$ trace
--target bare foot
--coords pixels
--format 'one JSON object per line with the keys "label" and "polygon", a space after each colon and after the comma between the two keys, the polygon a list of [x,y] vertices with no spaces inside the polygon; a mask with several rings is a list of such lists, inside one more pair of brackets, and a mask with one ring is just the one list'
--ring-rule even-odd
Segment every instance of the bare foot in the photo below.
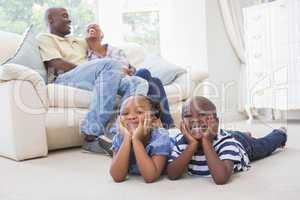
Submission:
{"label": "bare foot", "polygon": [[[286,134],[287,136],[287,131],[286,127],[283,127],[283,126],[278,129],[279,130]],[[286,145],[286,141],[281,144],[281,148],[284,148]]]}

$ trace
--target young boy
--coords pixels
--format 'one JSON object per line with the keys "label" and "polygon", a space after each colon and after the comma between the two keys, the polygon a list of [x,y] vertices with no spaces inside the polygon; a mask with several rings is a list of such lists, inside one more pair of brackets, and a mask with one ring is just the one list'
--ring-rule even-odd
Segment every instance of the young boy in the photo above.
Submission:
{"label": "young boy", "polygon": [[236,131],[226,131],[219,128],[219,121],[217,117],[215,105],[211,101],[204,97],[197,96],[188,100],[183,107],[182,112],[181,134],[177,135],[174,139],[167,169],[168,177],[172,180],[180,178],[187,168],[190,175],[211,176],[216,184],[224,184],[228,182],[233,172],[244,171],[248,169],[250,161],[257,160],[268,156],[279,147],[284,147],[287,139],[286,128],[276,129],[266,136],[258,139],[253,138],[249,134]]}

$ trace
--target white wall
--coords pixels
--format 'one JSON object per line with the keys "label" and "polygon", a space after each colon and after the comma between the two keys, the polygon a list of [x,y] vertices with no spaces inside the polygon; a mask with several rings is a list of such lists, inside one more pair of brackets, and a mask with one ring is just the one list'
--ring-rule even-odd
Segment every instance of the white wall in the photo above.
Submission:
{"label": "white wall", "polygon": [[228,116],[236,118],[240,116],[238,112],[238,91],[240,63],[234,52],[226,33],[218,2],[218,0],[191,0],[187,1],[179,0],[161,0],[160,25],[160,39],[162,56],[174,63],[181,65],[194,65],[208,70],[210,77],[205,84],[205,96],[209,97],[217,106],[219,111],[224,117]]}
{"label": "white wall", "polygon": [[240,67],[240,62],[236,56],[228,38],[223,21],[219,5],[217,0],[207,0],[206,4],[207,44],[207,55],[209,76],[208,82],[210,86],[206,88],[206,95],[215,102],[218,108],[219,113],[225,117],[239,117],[238,110],[238,90]]}
{"label": "white wall", "polygon": [[205,0],[190,0],[186,1],[180,0],[161,0],[160,3],[160,37],[161,53],[164,58],[178,65],[185,66],[198,66],[207,70],[206,34],[206,30],[205,29],[206,25],[205,14]]}
{"label": "white wall", "polygon": [[122,43],[123,41],[122,11],[122,7],[124,2],[124,0],[98,0],[97,4],[98,8],[98,17],[100,26],[104,33],[104,42],[107,42],[111,44],[116,45]]}

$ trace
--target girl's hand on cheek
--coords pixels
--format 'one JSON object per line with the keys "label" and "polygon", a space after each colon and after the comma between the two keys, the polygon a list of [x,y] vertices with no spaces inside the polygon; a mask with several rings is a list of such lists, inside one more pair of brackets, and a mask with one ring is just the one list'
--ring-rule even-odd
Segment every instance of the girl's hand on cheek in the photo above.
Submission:
{"label": "girl's hand on cheek", "polygon": [[140,116],[139,118],[139,122],[138,127],[134,130],[133,134],[133,138],[135,139],[142,140],[144,133],[143,135],[144,131],[144,124]]}
{"label": "girl's hand on cheek", "polygon": [[122,117],[119,117],[117,121],[119,132],[125,137],[133,138],[132,137],[132,132],[128,130],[126,126],[125,125],[124,121]]}
{"label": "girl's hand on cheek", "polygon": [[142,140],[145,138],[146,138],[150,131],[151,127],[151,122],[150,113],[146,113],[145,116],[144,121],[142,118],[144,117],[140,116],[139,119],[139,124],[137,128],[133,134],[133,137],[137,139]]}
{"label": "girl's hand on cheek", "polygon": [[152,129],[152,124],[151,113],[149,112],[147,112],[145,116],[144,122],[143,124],[144,132],[144,136],[147,136],[150,131],[151,127]]}

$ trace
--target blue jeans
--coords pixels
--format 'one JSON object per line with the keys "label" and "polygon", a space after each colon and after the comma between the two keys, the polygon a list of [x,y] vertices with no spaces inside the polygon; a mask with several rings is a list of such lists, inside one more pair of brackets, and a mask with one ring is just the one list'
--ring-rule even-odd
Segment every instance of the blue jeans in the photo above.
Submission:
{"label": "blue jeans", "polygon": [[88,112],[81,126],[81,132],[85,134],[98,136],[104,134],[106,126],[111,117],[114,112],[113,108],[116,102],[117,93],[122,96],[122,100],[131,95],[137,94],[146,95],[148,91],[148,83],[139,77],[134,77],[124,76],[122,69],[122,65],[118,62],[110,59],[96,59],[80,65],[73,69],[63,74],[59,75],[55,81],[55,83],[92,91],[92,97]]}
{"label": "blue jeans", "polygon": [[150,72],[146,69],[139,69],[134,75],[142,78],[148,81],[149,88],[147,96],[148,96],[152,99],[158,102],[160,102],[161,110],[162,110],[160,118],[164,127],[165,128],[169,128],[173,126],[174,122],[170,112],[168,100],[162,83],[161,80],[155,77],[152,77]]}
{"label": "blue jeans", "polygon": [[244,147],[249,157],[250,161],[253,161],[261,159],[266,157],[270,155],[278,148],[285,144],[287,140],[287,134],[284,132],[278,129],[274,129],[272,132],[265,136],[261,138],[254,138],[242,132],[236,131],[227,131],[232,134],[235,139],[241,143]]}

